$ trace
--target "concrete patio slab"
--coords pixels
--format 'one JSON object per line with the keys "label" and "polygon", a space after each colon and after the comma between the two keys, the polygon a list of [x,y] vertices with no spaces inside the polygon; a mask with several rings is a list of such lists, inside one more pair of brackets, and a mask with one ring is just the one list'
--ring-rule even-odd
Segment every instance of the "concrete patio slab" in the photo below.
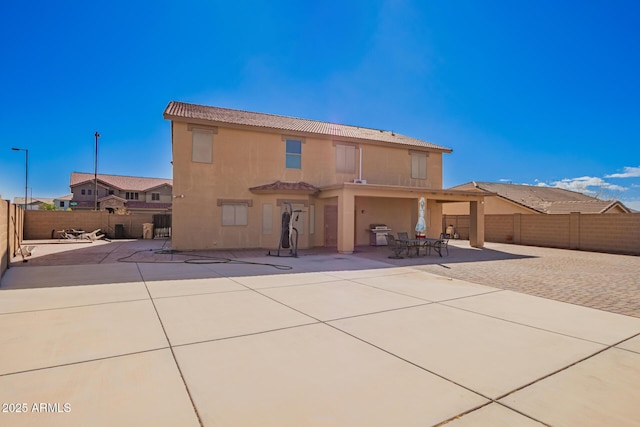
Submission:
{"label": "concrete patio slab", "polygon": [[173,346],[232,337],[242,335],[259,333],[271,330],[318,322],[313,319],[257,293],[253,291],[246,290],[230,292],[156,299],[155,304],[170,342]]}
{"label": "concrete patio slab", "polygon": [[382,276],[354,279],[356,282],[430,301],[440,301],[480,294],[499,291],[498,289],[459,280],[438,276],[428,273],[414,271],[410,273],[396,275],[392,277]]}
{"label": "concrete patio slab", "polygon": [[565,367],[604,348],[602,345],[573,338],[437,304],[423,306],[335,321],[330,324],[391,353],[491,398],[497,398],[557,370]]}
{"label": "concrete patio slab", "polygon": [[445,302],[446,305],[530,326],[608,345],[612,345],[640,333],[640,318],[635,318],[556,301],[541,298],[509,291],[502,291],[494,293]]}
{"label": "concrete patio slab", "polygon": [[59,287],[11,290],[3,293],[0,299],[0,313],[9,313],[71,307],[118,302],[148,299],[148,294],[144,282],[135,282],[131,283],[119,283],[98,285]]}
{"label": "concrete patio slab", "polygon": [[247,290],[245,287],[228,278],[222,277],[215,278],[193,279],[174,280],[152,281],[148,282],[147,285],[149,292],[153,298],[159,298],[214,293]]}
{"label": "concrete patio slab", "polygon": [[[9,375],[0,376],[0,401],[26,403],[27,413],[0,413],[0,423],[5,426],[106,426],[199,426],[198,420],[173,358],[169,349],[153,351]],[[40,403],[50,404],[49,409],[40,412]]]}
{"label": "concrete patio slab", "polygon": [[[640,383],[640,335],[634,335],[640,314],[637,295],[638,257],[492,244],[483,249],[452,248],[450,256],[389,260],[387,247],[360,247],[351,255],[303,252],[299,258],[262,257],[259,250],[180,253],[166,251],[167,242],[146,240],[77,245],[73,250],[58,254],[52,248],[64,249],[70,246],[49,244],[47,254],[36,249],[28,264],[15,259],[0,285],[0,399],[62,403],[71,398],[72,411],[50,419],[47,414],[24,414],[20,421],[31,424],[98,425],[208,425],[219,424],[282,425],[465,425],[530,425],[536,422],[580,427],[587,424],[572,412],[592,411],[595,425],[640,425],[640,417],[624,400],[640,401],[632,386]],[[598,311],[514,293],[522,292],[608,311]],[[196,265],[180,261],[197,257],[225,258],[225,264],[210,259]],[[13,418],[8,423],[0,411],[0,425],[14,425]],[[197,406],[192,408],[188,392],[192,392]],[[198,411],[205,415],[198,424]],[[420,304],[407,307],[408,300]]]}
{"label": "concrete patio slab", "polygon": [[135,282],[142,280],[138,267],[134,264],[97,264],[90,267],[86,265],[66,265],[22,267],[9,269],[2,278],[2,289],[13,289],[43,287],[84,285]]}
{"label": "concrete patio slab", "polygon": [[630,427],[639,425],[640,417],[638,406],[640,399],[640,354],[619,349],[612,348],[552,376],[514,393],[500,400],[505,405],[510,406],[550,425],[595,427],[604,426]]}
{"label": "concrete patio slab", "polygon": [[150,263],[130,264],[140,269],[140,273],[143,279],[148,282],[155,281],[162,281],[172,279],[194,279],[223,277],[205,265],[188,264],[181,262],[168,262],[166,263]]}
{"label": "concrete patio slab", "polygon": [[175,349],[177,359],[204,425],[231,426],[415,426],[433,425],[446,420],[463,411],[470,410],[488,401],[479,396],[323,324],[318,324],[256,335],[180,347]]}
{"label": "concrete patio slab", "polygon": [[480,426],[501,427],[543,427],[543,424],[496,403],[492,403],[488,405],[469,413],[446,424],[446,427],[476,427]]}
{"label": "concrete patio slab", "polygon": [[264,289],[260,292],[282,303],[317,319],[325,321],[406,307],[414,306],[427,303],[423,300],[382,290],[348,281],[331,282],[296,286]]}
{"label": "concrete patio slab", "polygon": [[635,337],[624,342],[615,347],[619,348],[635,352],[640,354],[640,336],[635,336]]}
{"label": "concrete patio slab", "polygon": [[374,269],[366,268],[355,268],[348,270],[332,270],[326,271],[326,274],[347,280],[351,280],[364,278],[388,276],[393,276],[402,274],[415,272],[415,269],[408,267],[391,267],[387,265],[383,268],[379,267]]}
{"label": "concrete patio slab", "polygon": [[66,364],[168,347],[168,343],[163,333],[156,313],[150,300],[103,304],[79,307],[6,314],[0,315],[0,340],[2,347],[0,354],[0,374],[5,374]]}
{"label": "concrete patio slab", "polygon": [[234,277],[235,281],[253,289],[262,289],[267,288],[289,286],[337,281],[341,279],[324,273],[314,272],[309,273],[294,273],[273,275],[269,275]]}

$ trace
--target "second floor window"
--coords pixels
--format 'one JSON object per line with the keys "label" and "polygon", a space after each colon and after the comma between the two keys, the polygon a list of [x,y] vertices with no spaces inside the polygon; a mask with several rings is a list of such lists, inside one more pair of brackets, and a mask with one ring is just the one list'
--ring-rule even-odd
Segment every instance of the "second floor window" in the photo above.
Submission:
{"label": "second floor window", "polygon": [[301,154],[302,140],[286,139],[286,155],[285,164],[286,168],[297,169],[301,169]]}
{"label": "second floor window", "polygon": [[153,193],[151,195],[152,197],[152,201],[159,201],[160,199],[160,194],[158,193]]}
{"label": "second floor window", "polygon": [[128,200],[139,200],[139,193],[137,192],[126,192],[125,194],[125,198]]}
{"label": "second floor window", "polygon": [[416,179],[427,179],[427,153],[422,153],[412,152],[411,155],[411,178]]}
{"label": "second floor window", "polygon": [[209,131],[197,129],[192,130],[192,162],[203,163],[213,163],[213,133]]}
{"label": "second floor window", "polygon": [[336,147],[336,172],[341,173],[355,173],[355,147],[347,145],[337,144]]}

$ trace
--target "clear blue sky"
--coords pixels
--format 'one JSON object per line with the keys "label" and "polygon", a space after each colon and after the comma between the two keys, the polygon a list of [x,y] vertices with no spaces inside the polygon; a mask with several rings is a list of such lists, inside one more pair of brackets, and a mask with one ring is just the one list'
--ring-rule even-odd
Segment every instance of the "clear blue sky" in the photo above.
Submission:
{"label": "clear blue sky", "polygon": [[173,100],[307,118],[394,131],[454,149],[444,160],[444,186],[449,187],[473,180],[559,186],[621,200],[629,206],[640,210],[640,5],[637,1],[602,0],[580,1],[409,0],[247,1],[30,1],[4,0],[0,17],[1,57],[0,62],[0,193],[5,200],[24,195],[24,153],[11,151],[10,147],[29,148],[29,184],[35,197],[68,195],[70,171],[93,172],[95,131],[100,131],[99,173],[171,178],[170,124],[161,117],[167,103]]}

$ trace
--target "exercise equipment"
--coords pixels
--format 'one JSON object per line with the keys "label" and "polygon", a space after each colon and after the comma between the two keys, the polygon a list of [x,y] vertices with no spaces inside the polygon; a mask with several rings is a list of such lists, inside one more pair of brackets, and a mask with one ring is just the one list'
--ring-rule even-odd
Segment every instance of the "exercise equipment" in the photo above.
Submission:
{"label": "exercise equipment", "polygon": [[[299,215],[304,210],[294,210],[290,202],[284,202],[284,212],[282,213],[281,228],[281,232],[278,249],[275,253],[268,251],[267,255],[282,257],[280,256],[297,257],[298,239],[298,230],[293,225],[293,221],[298,221]],[[289,249],[288,254],[281,254],[281,249]]]}

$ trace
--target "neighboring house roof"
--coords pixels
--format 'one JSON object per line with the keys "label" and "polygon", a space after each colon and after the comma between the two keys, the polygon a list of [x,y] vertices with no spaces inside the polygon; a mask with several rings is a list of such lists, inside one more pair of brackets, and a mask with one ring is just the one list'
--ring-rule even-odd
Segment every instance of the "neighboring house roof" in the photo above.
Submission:
{"label": "neighboring house roof", "polygon": [[[147,191],[154,189],[163,185],[167,185],[172,186],[173,183],[172,179],[139,177],[115,175],[99,174],[97,176],[99,182],[101,182],[109,186],[122,190]],[[94,174],[89,173],[71,172],[70,187],[72,187],[89,182],[94,183]]]}
{"label": "neighboring house roof", "polygon": [[[49,204],[53,204],[54,199],[52,198],[32,197],[28,197],[27,200],[27,204],[41,204],[45,203]],[[15,197],[13,203],[16,205],[21,205],[25,204],[25,198],[23,197]]]}
{"label": "neighboring house roof", "polygon": [[631,212],[621,202],[614,200],[602,200],[580,193],[559,188],[499,183],[479,182],[474,181],[456,186],[451,189],[477,189],[489,192],[497,193],[498,196],[525,207],[541,213],[552,214],[558,214],[574,212],[587,213],[604,213],[618,206],[623,212]]}
{"label": "neighboring house roof", "polygon": [[300,132],[327,136],[359,139],[431,149],[450,153],[451,149],[389,131],[297,118],[216,107],[207,106],[171,101],[165,110],[164,117],[171,120],[186,121],[190,119],[218,123],[275,129],[281,131]]}
{"label": "neighboring house roof", "polygon": [[308,183],[304,182],[283,182],[278,180],[276,182],[250,188],[250,191],[257,193],[291,192],[299,193],[312,194],[316,193],[320,191],[320,189]]}
{"label": "neighboring house roof", "polygon": [[69,201],[73,199],[73,194],[68,194],[68,195],[57,197],[52,200],[66,201]]}

